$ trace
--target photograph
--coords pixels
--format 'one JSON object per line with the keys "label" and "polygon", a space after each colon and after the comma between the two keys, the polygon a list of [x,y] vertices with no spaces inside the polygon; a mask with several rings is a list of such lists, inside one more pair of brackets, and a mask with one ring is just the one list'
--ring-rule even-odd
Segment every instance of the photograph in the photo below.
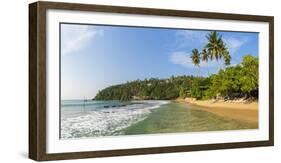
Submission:
{"label": "photograph", "polygon": [[230,31],[153,27],[124,26],[112,25],[60,23],[60,130],[60,139],[98,138],[112,136],[121,136],[153,134],[169,134],[195,132],[214,132],[232,130],[255,130],[259,128],[258,108],[259,86],[259,32]]}
{"label": "photograph", "polygon": [[110,5],[37,1],[29,4],[29,33],[28,82],[29,86],[28,137],[28,157],[33,160],[42,161],[153,154],[242,148],[274,146],[274,16],[255,13],[246,14],[224,10],[217,12],[202,10],[192,10],[165,8],[156,8],[152,6],[134,7],[123,5]]}

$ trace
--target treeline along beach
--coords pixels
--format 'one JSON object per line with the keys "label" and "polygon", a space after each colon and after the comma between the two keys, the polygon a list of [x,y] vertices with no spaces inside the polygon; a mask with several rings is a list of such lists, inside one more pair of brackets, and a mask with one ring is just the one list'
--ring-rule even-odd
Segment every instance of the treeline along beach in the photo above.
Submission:
{"label": "treeline along beach", "polygon": [[108,87],[98,92],[98,94],[92,99],[97,100],[118,100],[122,101],[135,100],[173,100],[179,98],[184,98],[188,97],[198,99],[196,100],[218,99],[231,100],[237,98],[243,98],[251,100],[258,100],[258,58],[250,55],[246,55],[241,63],[236,65],[223,68],[216,74],[211,75],[207,77],[193,76],[171,76],[170,78],[164,79],[153,78],[141,80],[129,81],[123,84],[115,85]]}

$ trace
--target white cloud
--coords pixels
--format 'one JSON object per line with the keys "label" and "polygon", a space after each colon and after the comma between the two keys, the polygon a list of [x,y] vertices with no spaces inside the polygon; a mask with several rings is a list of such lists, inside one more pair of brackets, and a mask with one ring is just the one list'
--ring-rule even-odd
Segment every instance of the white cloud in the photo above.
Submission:
{"label": "white cloud", "polygon": [[[206,36],[208,35],[209,31],[191,30],[181,30],[176,33],[177,39],[176,43],[179,48],[187,47],[194,48],[203,48],[204,45],[207,44],[207,40]],[[223,34],[223,39],[227,45],[228,48],[231,54],[231,55],[235,53],[246,43],[247,43],[247,39],[243,38],[239,38],[227,36],[225,37]]]}
{"label": "white cloud", "polygon": [[207,31],[191,30],[181,30],[176,33],[177,39],[177,44],[179,48],[184,47],[192,46],[197,45],[201,46],[207,43],[206,35],[209,33]]}
{"label": "white cloud", "polygon": [[184,52],[175,52],[171,54],[169,60],[170,58],[170,60],[173,64],[177,64],[187,68],[194,67],[194,66],[191,59],[189,54]]}
{"label": "white cloud", "polygon": [[[180,65],[186,68],[190,68],[195,67],[191,60],[190,55],[182,50],[181,48],[183,48],[189,52],[194,48],[197,48],[200,52],[204,46],[205,45],[206,45],[208,41],[206,37],[209,33],[211,31],[190,30],[181,30],[176,33],[177,38],[176,39],[176,45],[180,52],[175,52],[170,55],[170,60],[172,63]],[[236,55],[236,54],[239,49],[245,44],[249,41],[246,37],[237,37],[226,34],[222,34],[224,35],[222,37],[226,44],[232,57],[232,59],[231,63],[235,62],[236,63],[240,62],[238,58],[240,57]],[[215,60],[207,62],[201,61],[200,65],[198,65],[202,68],[209,68],[222,67],[224,66],[223,59],[222,59],[218,61]],[[219,34],[221,34],[220,31]]]}
{"label": "white cloud", "polygon": [[86,25],[69,25],[65,24],[67,25],[62,25],[61,34],[61,47],[62,53],[63,55],[72,53],[78,51],[82,48],[93,38],[97,36],[102,36],[104,31],[95,29],[93,27]]}
{"label": "white cloud", "polygon": [[[194,68],[195,66],[192,61],[191,56],[190,58],[190,53],[185,53],[187,52],[178,51],[180,52],[175,52],[170,55],[169,58],[170,62],[174,64],[180,65],[186,68]],[[201,61],[201,62],[199,66],[202,68],[218,67],[221,63],[214,60],[209,62]]]}
{"label": "white cloud", "polygon": [[231,55],[234,55],[232,54],[236,53],[236,51],[240,49],[240,47],[244,45],[246,42],[247,44],[247,40],[245,39],[239,39],[232,37],[225,37],[227,38],[223,38],[229,50]]}

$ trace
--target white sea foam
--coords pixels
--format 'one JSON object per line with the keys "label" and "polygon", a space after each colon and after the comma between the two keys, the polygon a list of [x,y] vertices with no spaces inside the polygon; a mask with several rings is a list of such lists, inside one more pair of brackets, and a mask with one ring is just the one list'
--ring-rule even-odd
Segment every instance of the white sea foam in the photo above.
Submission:
{"label": "white sea foam", "polygon": [[128,105],[120,107],[100,109],[91,111],[88,111],[84,114],[79,116],[73,117],[65,117],[61,119],[61,139],[74,138],[81,138],[103,136],[107,136],[118,135],[123,134],[119,131],[145,119],[149,114],[152,110],[157,108],[164,104],[166,104],[170,101],[135,101],[135,104]]}

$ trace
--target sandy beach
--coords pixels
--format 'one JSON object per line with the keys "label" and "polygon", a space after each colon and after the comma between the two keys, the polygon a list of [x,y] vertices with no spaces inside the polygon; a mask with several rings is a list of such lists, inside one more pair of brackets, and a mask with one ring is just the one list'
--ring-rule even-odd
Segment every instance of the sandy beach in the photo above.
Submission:
{"label": "sandy beach", "polygon": [[257,121],[254,117],[255,113],[253,109],[248,112],[241,109],[237,110],[227,109],[222,108],[220,109],[214,109],[188,104],[183,101],[179,102],[173,101],[168,104],[163,105],[149,114],[147,118],[122,130],[125,136],[126,135],[149,134],[166,133],[191,132],[212,131],[232,130],[253,129],[257,129],[258,125]]}
{"label": "sandy beach", "polygon": [[198,107],[198,109],[210,112],[220,116],[233,119],[251,123],[258,123],[258,102],[246,102],[242,100],[238,101],[225,101],[205,100],[195,100],[190,98],[186,98],[184,99],[177,99],[177,101],[181,103],[185,103],[191,105],[200,106],[202,107]]}

